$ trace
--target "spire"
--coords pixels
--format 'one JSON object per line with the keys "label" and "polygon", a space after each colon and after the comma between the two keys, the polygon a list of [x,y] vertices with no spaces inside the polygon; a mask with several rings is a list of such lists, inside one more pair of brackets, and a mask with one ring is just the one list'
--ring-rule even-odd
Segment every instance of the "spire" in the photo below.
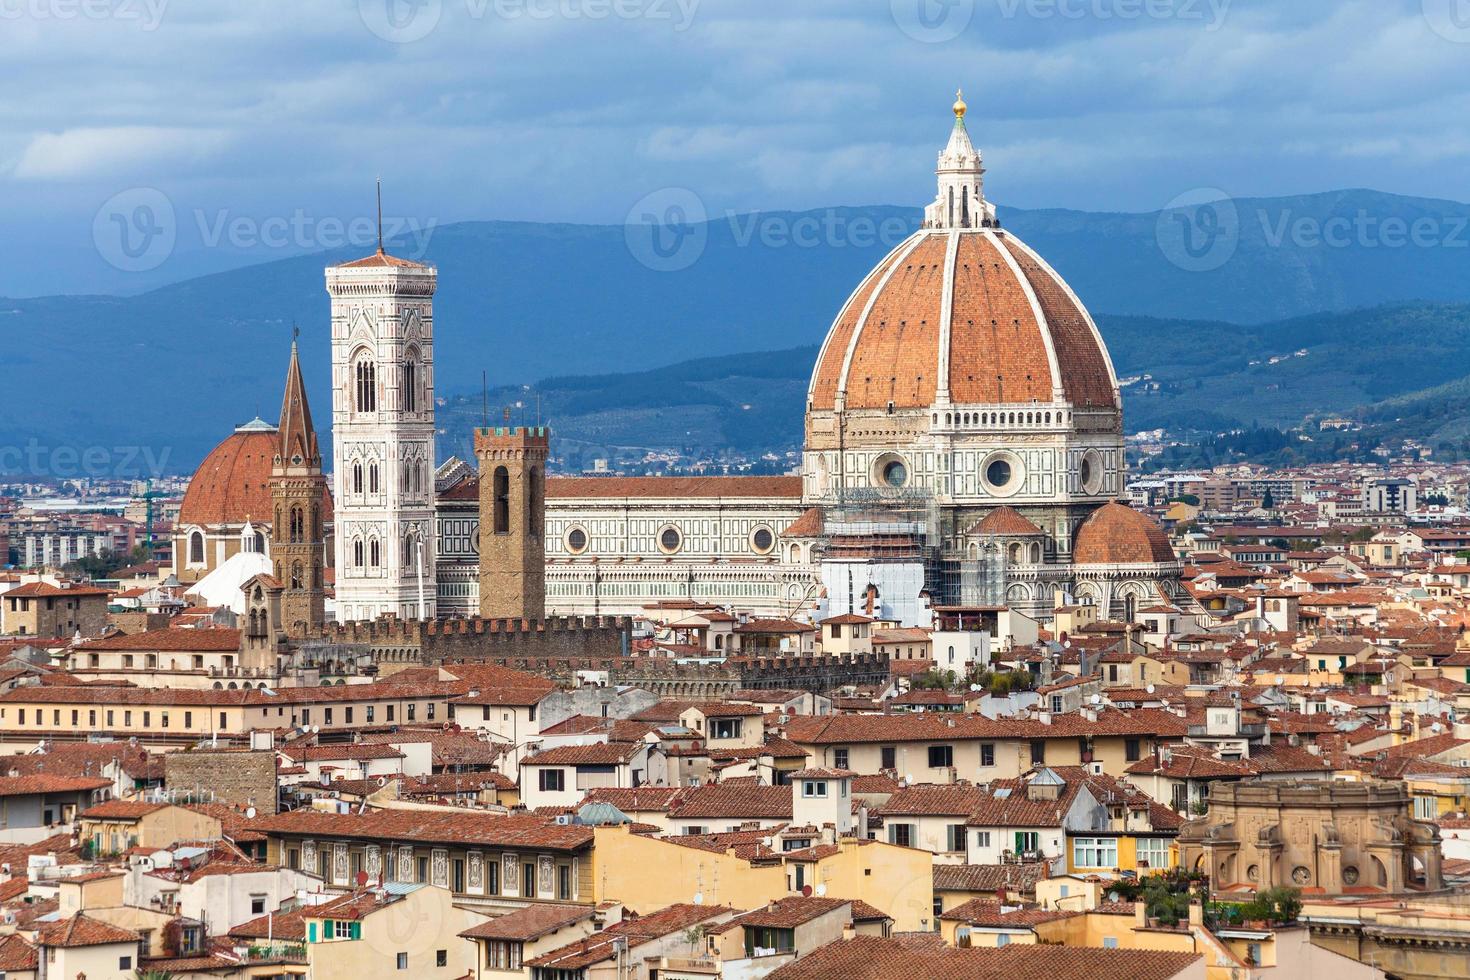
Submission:
{"label": "spire", "polygon": [[983,196],[983,168],[981,155],[972,144],[965,121],[967,106],[961,90],[957,90],[952,109],[955,119],[947,144],[939,154],[937,167],[938,191],[935,200],[926,209],[924,227],[936,229],[992,227],[996,225],[994,208]]}
{"label": "spire", "polygon": [[379,176],[376,181],[377,203],[377,254],[383,256],[384,252],[382,214],[381,191],[381,179]]}
{"label": "spire", "polygon": [[[316,435],[312,422],[306,391],[299,364],[298,345],[294,335],[278,431],[277,465],[303,465],[320,466],[320,457]],[[293,327],[294,334],[300,333]]]}

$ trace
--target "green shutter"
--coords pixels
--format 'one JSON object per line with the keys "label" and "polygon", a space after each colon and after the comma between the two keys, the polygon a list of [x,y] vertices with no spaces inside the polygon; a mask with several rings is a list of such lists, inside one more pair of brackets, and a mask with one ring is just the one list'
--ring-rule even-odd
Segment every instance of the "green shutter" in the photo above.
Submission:
{"label": "green shutter", "polygon": [[318,931],[316,921],[308,922],[308,935],[307,939],[308,943],[315,943],[317,940],[317,935]]}
{"label": "green shutter", "polygon": [[357,940],[361,938],[361,922],[355,921],[350,924],[350,939]]}

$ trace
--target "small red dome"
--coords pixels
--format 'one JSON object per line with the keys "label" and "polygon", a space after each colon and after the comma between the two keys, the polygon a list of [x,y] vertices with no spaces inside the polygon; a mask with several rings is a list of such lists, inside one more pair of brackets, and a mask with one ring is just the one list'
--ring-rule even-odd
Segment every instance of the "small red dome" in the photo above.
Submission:
{"label": "small red dome", "polygon": [[[273,517],[269,481],[278,439],[276,428],[258,420],[239,428],[211,451],[194,473],[181,503],[177,524],[206,526],[243,524],[247,519],[267,526]],[[332,517],[330,490],[323,495],[323,520],[330,521]]]}
{"label": "small red dome", "polygon": [[1172,563],[1178,560],[1166,534],[1160,526],[1147,516],[1121,503],[1111,502],[1101,506],[1084,521],[1076,533],[1073,546],[1073,561],[1077,564],[1137,564]]}

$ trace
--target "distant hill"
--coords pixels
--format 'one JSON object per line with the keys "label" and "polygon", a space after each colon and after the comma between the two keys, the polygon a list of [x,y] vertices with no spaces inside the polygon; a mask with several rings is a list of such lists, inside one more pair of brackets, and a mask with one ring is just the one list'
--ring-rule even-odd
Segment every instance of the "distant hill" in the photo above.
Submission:
{"label": "distant hill", "polygon": [[[1105,315],[1099,323],[1124,383],[1125,417],[1130,432],[1159,427],[1197,438],[1236,428],[1297,426],[1310,418],[1347,414],[1367,421],[1369,436],[1464,440],[1470,433],[1470,327],[1470,305],[1415,305],[1298,318],[1257,326]],[[712,453],[729,446],[745,454],[774,453],[773,467],[787,464],[799,448],[806,387],[817,347],[706,358],[638,373],[550,378],[535,384],[541,417],[554,420],[558,450],[572,467],[585,467],[596,457],[630,458],[646,451],[679,450]],[[478,395],[453,398],[442,411],[441,451],[467,454],[469,429],[481,420],[484,402]],[[523,400],[513,418],[534,420],[538,403],[519,386],[491,390],[487,403],[497,406]]]}
{"label": "distant hill", "polygon": [[[472,222],[438,227],[423,257],[440,268],[436,303],[436,380],[439,394],[479,396],[481,371],[496,385],[523,384],[550,375],[584,386],[562,416],[549,414],[570,438],[570,421],[586,418],[590,433],[639,431],[623,424],[640,413],[661,413],[687,433],[683,438],[773,440],[781,425],[799,425],[798,403],[810,356],[772,355],[764,374],[748,379],[737,358],[690,369],[684,362],[819,343],[842,299],[919,216],[916,210],[872,206],[711,220],[698,259],[680,271],[657,271],[638,262],[622,227]],[[1365,325],[1350,341],[1327,336],[1338,320],[1314,315],[1385,304],[1470,302],[1469,206],[1359,191],[1235,203],[1227,234],[1190,242],[1229,246],[1229,259],[1209,271],[1188,271],[1209,264],[1225,253],[1205,249],[1203,260],[1174,238],[1182,229],[1220,228],[1221,207],[1156,214],[1000,210],[1003,223],[1047,256],[1102,321],[1123,373],[1152,373],[1177,385],[1199,382],[1201,394],[1166,389],[1156,397],[1130,398],[1130,428],[1194,418],[1205,429],[1214,421],[1258,415],[1288,420],[1351,391],[1350,405],[1409,392],[1400,382],[1347,372],[1338,355],[1378,362],[1397,378],[1419,360],[1432,384],[1451,380],[1443,363],[1427,363],[1458,350],[1459,334],[1431,339],[1425,348],[1395,346]],[[357,252],[318,253],[205,276],[130,297],[66,296],[0,301],[0,323],[6,328],[6,412],[0,417],[0,445],[75,453],[146,448],[166,469],[188,470],[236,423],[277,414],[291,322],[302,325],[303,361],[320,423],[329,418],[327,304],[321,269]],[[718,377],[678,377],[659,406],[635,398],[638,382],[575,381],[575,377],[613,372],[663,384],[658,368],[716,372]],[[1420,340],[1413,316],[1428,318],[1417,325],[1437,329],[1458,316],[1426,305],[1393,321],[1393,344]],[[1287,353],[1317,337],[1326,356],[1271,372],[1247,364],[1261,354]],[[1311,231],[1367,225],[1377,229],[1312,243]],[[740,410],[741,421],[696,400],[717,393]],[[1260,388],[1299,376],[1307,383],[1261,401]],[[1425,227],[1418,244],[1399,242],[1385,227]],[[557,402],[543,392],[543,411]]]}

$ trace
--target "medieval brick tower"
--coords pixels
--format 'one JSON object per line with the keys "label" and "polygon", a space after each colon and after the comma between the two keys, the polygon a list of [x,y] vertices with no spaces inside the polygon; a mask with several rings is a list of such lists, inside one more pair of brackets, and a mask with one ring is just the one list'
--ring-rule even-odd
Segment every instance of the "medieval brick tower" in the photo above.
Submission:
{"label": "medieval brick tower", "polygon": [[273,512],[270,552],[275,576],[281,584],[280,624],[289,636],[301,636],[324,626],[325,503],[327,499],[320,453],[299,364],[297,345],[293,342],[269,483]]}
{"label": "medieval brick tower", "polygon": [[543,427],[500,427],[475,430],[474,447],[479,463],[480,514],[479,533],[480,616],[489,619],[543,619],[545,614],[545,548],[544,544],[545,468],[549,450],[549,431]]}

